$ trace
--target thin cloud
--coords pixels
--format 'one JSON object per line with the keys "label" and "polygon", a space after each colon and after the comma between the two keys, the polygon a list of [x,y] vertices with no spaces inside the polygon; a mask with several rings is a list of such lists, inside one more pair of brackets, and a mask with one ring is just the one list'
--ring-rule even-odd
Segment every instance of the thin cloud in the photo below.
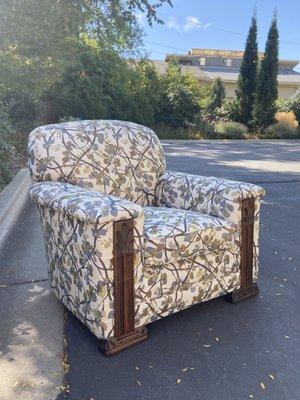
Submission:
{"label": "thin cloud", "polygon": [[170,29],[174,29],[178,32],[182,32],[187,33],[193,30],[198,29],[205,29],[212,25],[212,22],[206,23],[201,22],[198,17],[190,16],[186,17],[183,22],[180,23],[179,19],[171,16],[169,16],[166,22],[166,26]]}
{"label": "thin cloud", "polygon": [[195,29],[205,29],[212,25],[212,23],[211,22],[204,24],[204,23],[200,21],[198,17],[190,16],[189,16],[185,18],[185,22],[183,26],[183,28],[184,32],[188,32]]}
{"label": "thin cloud", "polygon": [[181,29],[180,28],[179,22],[177,18],[170,16],[169,16],[167,21],[166,22],[166,26],[170,29],[174,29],[179,32],[180,32]]}

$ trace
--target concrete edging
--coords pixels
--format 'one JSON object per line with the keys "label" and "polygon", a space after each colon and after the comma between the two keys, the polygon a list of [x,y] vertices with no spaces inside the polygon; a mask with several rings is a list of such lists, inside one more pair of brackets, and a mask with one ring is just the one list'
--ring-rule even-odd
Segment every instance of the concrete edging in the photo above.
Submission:
{"label": "concrete edging", "polygon": [[0,194],[0,248],[3,244],[5,239],[14,225],[18,218],[25,204],[28,197],[28,190],[31,183],[30,171],[26,168],[20,170],[12,180],[3,190]]}

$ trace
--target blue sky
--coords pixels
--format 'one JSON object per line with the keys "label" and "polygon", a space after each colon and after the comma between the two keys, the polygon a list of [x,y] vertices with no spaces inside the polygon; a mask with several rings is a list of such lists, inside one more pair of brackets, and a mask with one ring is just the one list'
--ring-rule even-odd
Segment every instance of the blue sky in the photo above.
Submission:
{"label": "blue sky", "polygon": [[300,60],[300,0],[258,0],[254,2],[246,0],[173,0],[173,8],[164,5],[159,11],[159,17],[166,22],[163,26],[155,24],[152,28],[147,25],[144,17],[139,14],[139,20],[145,31],[145,46],[151,59],[164,59],[166,53],[183,53],[194,47],[220,49],[243,50],[251,18],[253,8],[255,3],[257,8],[259,51],[264,49],[265,41],[270,24],[274,8],[277,8],[280,39],[280,58]]}

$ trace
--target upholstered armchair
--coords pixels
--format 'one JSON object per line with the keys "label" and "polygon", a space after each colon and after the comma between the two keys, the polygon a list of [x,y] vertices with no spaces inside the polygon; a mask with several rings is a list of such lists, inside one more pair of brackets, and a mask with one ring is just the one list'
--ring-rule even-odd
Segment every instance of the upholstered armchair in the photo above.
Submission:
{"label": "upholstered armchair", "polygon": [[96,121],[79,121],[39,127],[31,133],[28,146],[30,171],[34,182],[30,190],[31,197],[39,209],[49,265],[49,281],[52,290],[59,300],[100,339],[100,348],[104,354],[113,354],[147,338],[147,324],[198,303],[222,296],[235,302],[257,294],[260,198],[265,194],[263,189],[255,185],[210,177],[193,175],[166,170],[164,153],[158,138],[152,130],[137,124],[119,121],[100,120]]}

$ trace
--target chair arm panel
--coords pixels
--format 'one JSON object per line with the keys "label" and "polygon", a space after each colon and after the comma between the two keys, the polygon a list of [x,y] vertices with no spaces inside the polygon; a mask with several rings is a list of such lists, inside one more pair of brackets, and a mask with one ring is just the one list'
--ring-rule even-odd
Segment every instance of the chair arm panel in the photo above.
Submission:
{"label": "chair arm panel", "polygon": [[105,195],[99,192],[89,190],[63,182],[39,182],[34,184],[29,191],[31,198],[40,205],[66,214],[70,217],[78,219],[84,222],[95,224],[110,222],[125,219],[135,219],[143,216],[143,208],[137,204],[130,201],[113,196]]}
{"label": "chair arm panel", "polygon": [[258,186],[253,184],[210,177],[182,173],[171,171],[166,171],[161,177],[157,186],[156,197],[158,206],[163,206],[179,208],[196,211],[212,215],[240,225],[241,221],[241,201],[248,198],[253,198],[259,200],[265,193],[264,189]]}
{"label": "chair arm panel", "polygon": [[[34,184],[30,190],[31,197],[37,204],[40,213],[49,267],[49,278],[51,289],[60,301],[75,315],[100,339],[107,339],[115,336],[117,332],[116,325],[116,315],[121,312],[116,307],[116,295],[117,291],[116,280],[116,241],[120,243],[115,233],[116,224],[129,223],[131,227],[131,247],[125,249],[125,256],[130,258],[131,275],[134,283],[136,291],[142,279],[142,257],[144,245],[144,217],[143,208],[129,201],[80,188],[72,185],[60,182],[42,182]],[[124,240],[128,238],[126,233]]]}

